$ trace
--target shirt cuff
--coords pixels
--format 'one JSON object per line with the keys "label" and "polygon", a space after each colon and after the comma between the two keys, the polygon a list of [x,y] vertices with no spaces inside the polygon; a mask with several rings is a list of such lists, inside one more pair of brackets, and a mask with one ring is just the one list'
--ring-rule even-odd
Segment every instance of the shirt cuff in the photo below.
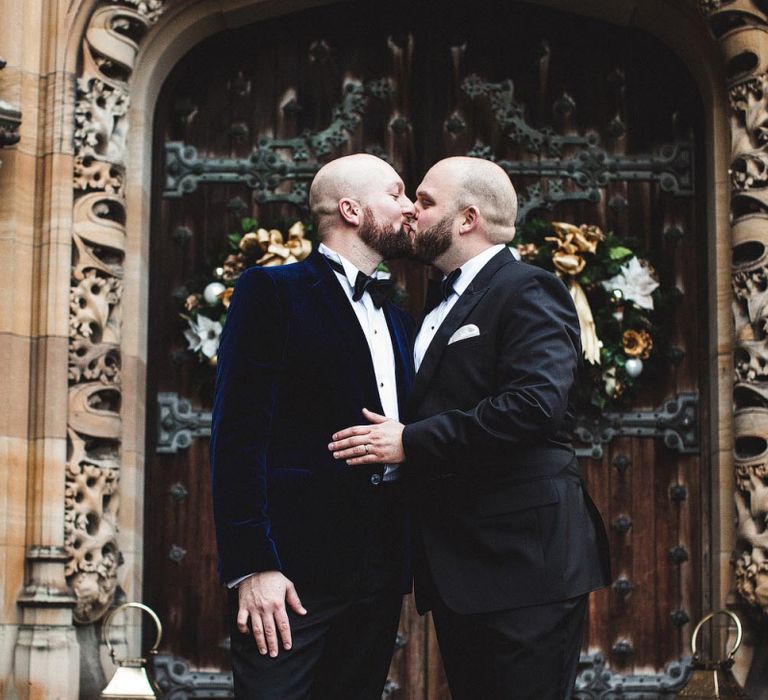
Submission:
{"label": "shirt cuff", "polygon": [[240,577],[231,581],[227,582],[227,588],[232,589],[237,588],[243,581],[251,576],[255,575],[258,572],[254,572],[241,577]]}

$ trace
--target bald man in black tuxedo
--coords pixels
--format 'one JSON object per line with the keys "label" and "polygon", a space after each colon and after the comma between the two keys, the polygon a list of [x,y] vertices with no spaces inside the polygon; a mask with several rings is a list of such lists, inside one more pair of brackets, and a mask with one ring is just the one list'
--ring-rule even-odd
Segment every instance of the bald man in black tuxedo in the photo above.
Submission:
{"label": "bald man in black tuxedo", "polygon": [[434,165],[417,190],[416,220],[411,232],[415,254],[440,269],[445,277],[431,296],[414,346],[416,373],[404,424],[367,411],[369,425],[354,426],[334,434],[330,450],[353,466],[375,463],[402,463],[413,501],[416,599],[420,612],[432,611],[453,700],[504,698],[518,700],[562,700],[572,697],[589,593],[611,582],[603,522],[584,488],[570,439],[574,416],[574,389],[581,357],[579,322],[568,289],[555,275],[516,260],[506,245],[514,237],[517,199],[506,172],[492,162],[473,158],[449,158]]}

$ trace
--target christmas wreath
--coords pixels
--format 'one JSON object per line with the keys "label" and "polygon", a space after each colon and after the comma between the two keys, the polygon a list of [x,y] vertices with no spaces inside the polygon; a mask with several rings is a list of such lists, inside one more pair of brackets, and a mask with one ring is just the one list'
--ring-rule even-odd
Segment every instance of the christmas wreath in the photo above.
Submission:
{"label": "christmas wreath", "polygon": [[187,295],[183,302],[184,310],[180,315],[188,323],[184,333],[190,350],[202,361],[215,367],[220,338],[231,296],[237,279],[244,270],[252,266],[273,266],[293,263],[305,259],[312,252],[312,242],[306,238],[307,229],[302,221],[296,221],[287,231],[287,236],[277,229],[268,230],[259,226],[258,221],[245,217],[241,222],[241,231],[227,236],[230,250],[220,265],[208,276],[198,283],[192,282],[187,285]]}
{"label": "christmas wreath", "polygon": [[660,360],[661,352],[667,345],[658,315],[658,307],[664,303],[664,295],[654,268],[626,242],[610,232],[606,234],[596,226],[534,220],[520,227],[511,247],[518,258],[557,274],[566,284],[575,304],[581,328],[582,349],[587,370],[581,387],[582,399],[601,409],[626,404],[641,384],[646,366]]}

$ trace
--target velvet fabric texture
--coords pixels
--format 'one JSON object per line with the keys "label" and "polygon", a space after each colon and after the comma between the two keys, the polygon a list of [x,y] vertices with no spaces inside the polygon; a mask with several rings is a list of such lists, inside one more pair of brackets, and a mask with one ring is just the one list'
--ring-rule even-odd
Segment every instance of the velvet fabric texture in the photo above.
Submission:
{"label": "velvet fabric texture", "polygon": [[[405,517],[402,502],[394,502],[373,474],[383,474],[383,465],[353,468],[334,458],[327,448],[334,431],[363,422],[362,407],[382,413],[369,346],[349,301],[324,257],[316,252],[302,262],[280,267],[247,269],[237,281],[220,344],[210,447],[211,473],[221,581],[228,582],[257,571],[279,570],[296,583],[336,591],[388,585],[411,589],[405,554]],[[401,416],[413,376],[411,350],[412,320],[390,302],[383,305],[393,345]],[[374,558],[386,573],[380,576],[366,568],[375,549]]]}

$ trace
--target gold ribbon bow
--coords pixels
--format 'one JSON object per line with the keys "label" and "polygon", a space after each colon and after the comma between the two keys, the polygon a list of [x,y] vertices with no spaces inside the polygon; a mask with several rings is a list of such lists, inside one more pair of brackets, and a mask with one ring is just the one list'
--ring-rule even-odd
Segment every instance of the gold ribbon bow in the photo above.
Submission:
{"label": "gold ribbon bow", "polygon": [[599,242],[606,238],[598,227],[583,225],[579,227],[563,222],[551,222],[556,236],[544,238],[556,246],[552,254],[553,263],[560,277],[567,276],[567,285],[575,306],[579,322],[583,355],[589,363],[600,365],[600,349],[602,344],[597,335],[595,321],[586,294],[575,278],[586,267],[586,260],[583,256],[584,253],[594,253]]}
{"label": "gold ribbon bow", "polygon": [[302,222],[296,221],[288,231],[288,242],[284,241],[283,233],[276,229],[268,230],[261,228],[255,232],[247,233],[241,241],[240,248],[245,253],[257,246],[262,254],[255,264],[262,266],[276,266],[298,262],[306,258],[312,252],[312,243],[305,238],[305,230]]}

